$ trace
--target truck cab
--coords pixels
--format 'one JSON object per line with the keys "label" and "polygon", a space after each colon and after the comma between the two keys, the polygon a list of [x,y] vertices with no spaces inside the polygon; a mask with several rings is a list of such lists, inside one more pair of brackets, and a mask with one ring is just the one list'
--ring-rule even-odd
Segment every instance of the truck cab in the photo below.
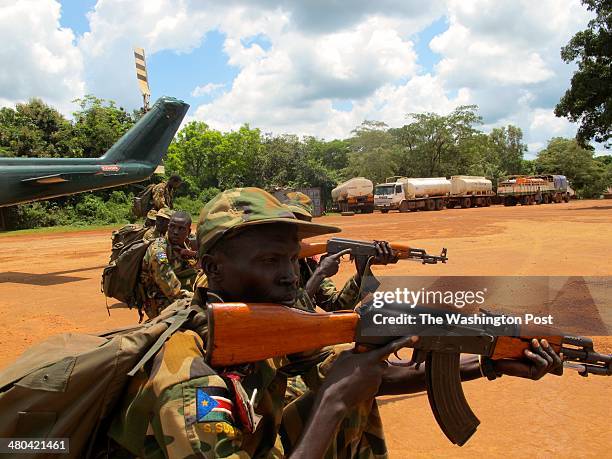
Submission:
{"label": "truck cab", "polygon": [[398,209],[405,196],[403,186],[401,182],[395,181],[397,182],[389,182],[376,185],[374,192],[374,207],[384,213],[386,213],[390,210],[394,210]]}

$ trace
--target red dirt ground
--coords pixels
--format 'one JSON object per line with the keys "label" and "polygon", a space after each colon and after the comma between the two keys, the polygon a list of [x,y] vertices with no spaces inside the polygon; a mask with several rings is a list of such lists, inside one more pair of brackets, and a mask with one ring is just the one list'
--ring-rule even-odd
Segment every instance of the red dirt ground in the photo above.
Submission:
{"label": "red dirt ground", "polygon": [[[409,262],[375,268],[376,273],[387,275],[507,275],[612,276],[612,205],[605,201],[582,201],[563,204],[507,208],[498,206],[480,209],[460,209],[431,212],[356,215],[352,217],[324,217],[316,221],[342,226],[344,237],[404,242],[436,254],[442,246],[448,247],[449,264],[432,266]],[[612,446],[612,432],[610,418],[612,378],[596,377],[582,378],[568,369],[563,377],[548,376],[537,383],[508,377],[492,382],[481,380],[464,383],[465,395],[481,421],[478,431],[464,447],[452,446],[440,431],[431,413],[425,394],[380,398],[380,406],[392,458],[444,456],[457,457],[534,455],[538,457],[609,457]],[[98,230],[0,237],[0,322],[5,326],[0,338],[0,368],[9,364],[29,346],[53,334],[70,331],[96,332],[137,322],[137,312],[113,308],[109,317],[100,288],[100,274],[110,252],[110,233]],[[612,337],[595,338],[598,351],[612,353]],[[342,263],[337,283],[341,283],[352,274],[352,263]],[[610,310],[600,312],[609,316]]]}

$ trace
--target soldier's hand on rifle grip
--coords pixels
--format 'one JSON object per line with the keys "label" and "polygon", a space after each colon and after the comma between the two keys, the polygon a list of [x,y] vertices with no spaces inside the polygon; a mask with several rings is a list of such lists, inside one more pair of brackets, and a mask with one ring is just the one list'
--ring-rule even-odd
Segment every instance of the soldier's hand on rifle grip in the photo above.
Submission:
{"label": "soldier's hand on rifle grip", "polygon": [[376,249],[377,254],[372,261],[371,264],[380,265],[385,265],[395,263],[397,263],[398,259],[397,255],[394,252],[390,245],[388,241],[375,241]]}
{"label": "soldier's hand on rifle grip", "polygon": [[515,360],[505,359],[495,361],[495,370],[503,374],[534,380],[538,380],[548,373],[559,375],[563,375],[563,358],[562,354],[558,355],[545,339],[539,340],[533,339],[531,343],[531,350],[525,350],[524,354],[528,362]]}
{"label": "soldier's hand on rifle grip", "polygon": [[341,352],[334,362],[325,378],[322,389],[330,392],[341,401],[343,407],[347,409],[353,407],[359,403],[374,398],[377,394],[385,371],[388,367],[386,360],[390,355],[414,341],[415,337],[402,337],[382,347],[361,353],[356,353],[350,350]]}

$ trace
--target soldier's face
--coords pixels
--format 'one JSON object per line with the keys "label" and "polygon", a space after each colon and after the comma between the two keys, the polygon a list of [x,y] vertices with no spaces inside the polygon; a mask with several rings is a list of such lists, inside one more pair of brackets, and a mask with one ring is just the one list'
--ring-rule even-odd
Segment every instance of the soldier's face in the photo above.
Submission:
{"label": "soldier's face", "polygon": [[177,245],[182,246],[185,242],[190,233],[190,222],[184,219],[177,219],[171,218],[167,228],[168,238],[169,242],[173,245]]}
{"label": "soldier's face", "polygon": [[212,289],[217,289],[225,301],[260,302],[269,302],[291,304],[295,303],[298,287],[298,257],[300,245],[297,236],[297,229],[291,225],[262,225],[249,228],[230,240],[228,244],[223,244],[224,250],[215,252],[214,259],[216,273],[210,280]]}

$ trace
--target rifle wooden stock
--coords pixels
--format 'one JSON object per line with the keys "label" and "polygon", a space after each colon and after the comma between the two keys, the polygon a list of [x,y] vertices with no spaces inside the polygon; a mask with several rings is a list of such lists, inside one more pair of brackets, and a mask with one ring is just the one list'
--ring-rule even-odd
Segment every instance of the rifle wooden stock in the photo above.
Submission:
{"label": "rifle wooden stock", "polygon": [[222,367],[258,361],[274,357],[316,349],[330,345],[353,342],[358,321],[358,314],[351,311],[344,311],[332,313],[310,313],[276,304],[213,303],[208,305],[209,335],[207,346],[207,358],[212,367]]}
{"label": "rifle wooden stock", "polygon": [[[327,244],[324,242],[320,242],[308,243],[302,241],[299,256],[299,258],[306,258],[327,253]],[[390,244],[391,248],[395,251],[399,259],[405,259],[409,258],[410,247],[406,244],[397,243],[391,242]]]}

